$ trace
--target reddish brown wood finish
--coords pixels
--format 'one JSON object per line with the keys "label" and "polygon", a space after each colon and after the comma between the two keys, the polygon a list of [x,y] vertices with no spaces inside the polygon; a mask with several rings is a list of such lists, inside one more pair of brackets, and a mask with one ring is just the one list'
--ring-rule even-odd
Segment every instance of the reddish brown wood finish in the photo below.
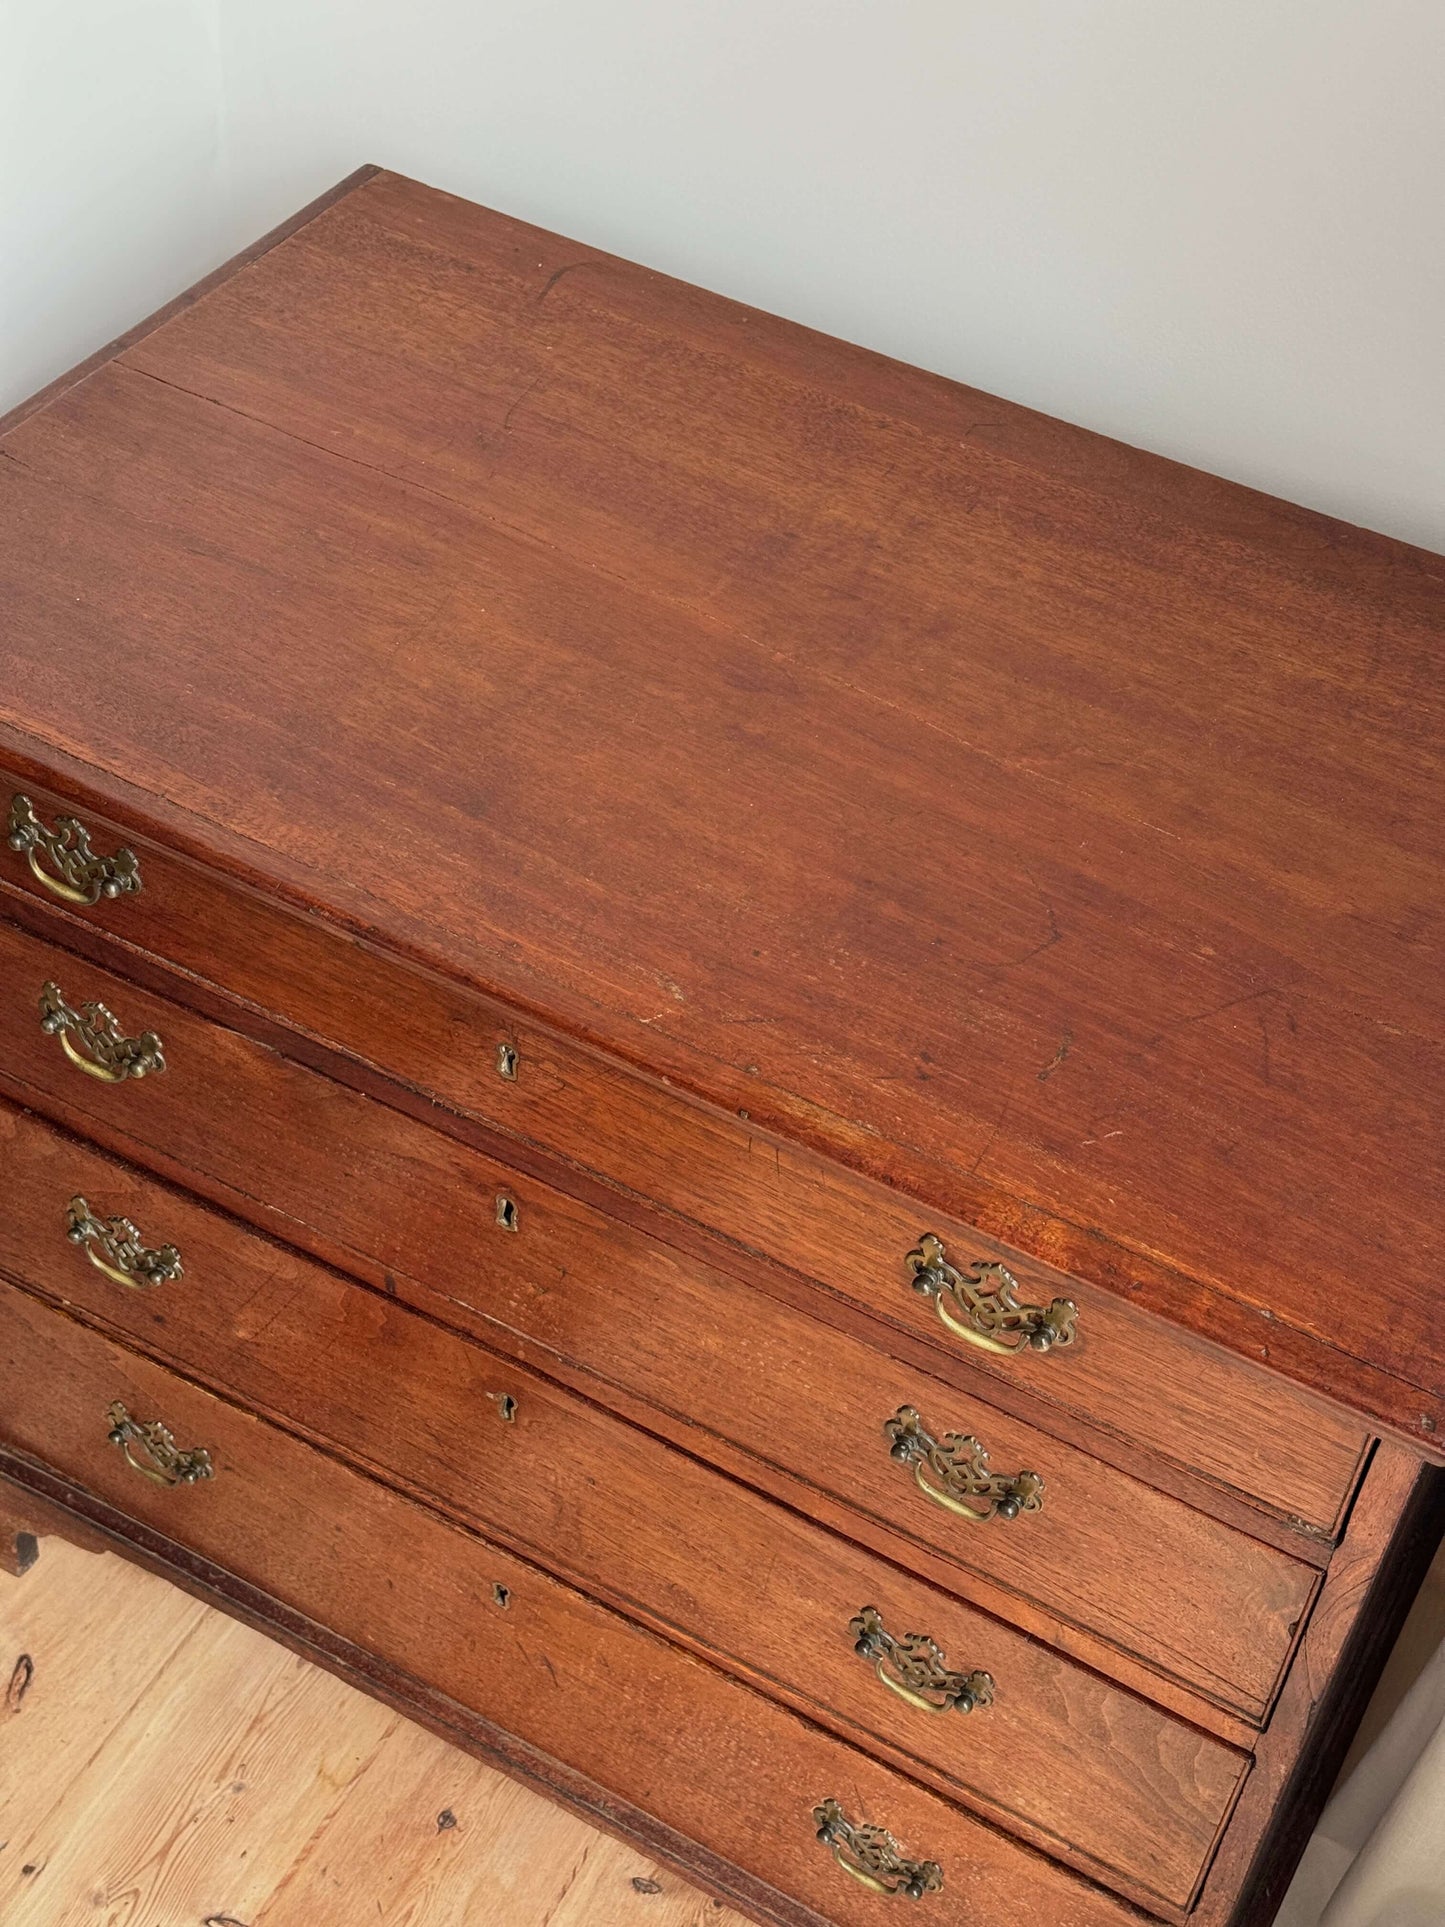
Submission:
{"label": "reddish brown wood finish", "polygon": [[1314,1817],[1327,1797],[1387,1656],[1438,1545],[1445,1522],[1445,1475],[1389,1441],[1378,1447],[1350,1522],[1266,1738],[1261,1742],[1244,1797],[1193,1917],[1198,1927],[1270,1927],[1309,1837]]}
{"label": "reddish brown wood finish", "polygon": [[302,1658],[327,1669],[455,1746],[460,1746],[584,1815],[592,1824],[646,1849],[652,1858],[675,1866],[690,1880],[769,1927],[830,1927],[815,1911],[784,1899],[775,1889],[705,1849],[575,1769],[567,1767],[416,1678],[404,1676],[363,1649],[96,1498],[36,1462],[16,1456],[0,1445],[0,1500],[13,1495],[24,1506],[41,1491],[68,1538],[95,1529],[102,1546],[277,1640]]}
{"label": "reddish brown wood finish", "polygon": [[[946,1591],[950,1591],[1242,1750],[1255,1745],[1257,1724],[1224,1710],[1122,1650],[899,1530],[891,1521],[898,1493],[894,1464],[865,1452],[860,1463],[873,1468],[873,1504],[858,1479],[837,1479],[838,1495],[816,1483],[817,1470],[836,1464],[835,1398],[851,1387],[859,1435],[873,1448],[871,1388],[876,1388],[880,1357],[865,1344],[846,1343],[718,1273],[708,1272],[534,1184],[511,1187],[522,1200],[519,1239],[472,1246],[471,1292],[484,1285],[495,1316],[419,1284],[402,1271],[374,1266],[374,1290],[426,1312],[565,1385]],[[166,1158],[47,1097],[43,1101],[69,1133],[88,1129],[120,1156],[105,1156],[74,1135],[62,1136],[64,1170],[90,1172],[93,1188],[127,1199],[126,1214],[145,1222],[175,1220],[198,1249],[216,1237],[216,1214],[172,1186],[202,1182]],[[23,1232],[9,1245],[11,1270],[22,1277],[46,1276],[61,1298],[72,1253],[54,1248],[54,1229],[40,1234],[44,1255]],[[806,1356],[816,1397],[799,1399],[789,1379],[771,1373],[769,1360]],[[269,1237],[264,1241],[256,1290],[295,1254]],[[1280,1547],[1325,1563],[1329,1550],[1311,1539],[1277,1530]],[[208,1201],[246,1216],[249,1200],[212,1184]],[[43,1096],[0,1075],[0,1086],[34,1106]],[[169,1175],[166,1185],[122,1160],[139,1156]],[[334,1264],[325,1241],[304,1234],[307,1248]],[[13,1154],[21,1159],[33,1138],[17,1131]],[[228,1265],[245,1249],[226,1240]],[[352,1274],[366,1276],[369,1267],[351,1256]],[[0,1121],[13,1115],[0,1099]],[[678,1364],[696,1356],[697,1370]]]}
{"label": "reddish brown wood finish", "polygon": [[[21,894],[0,889],[18,915],[75,943],[103,928],[227,987],[268,1018],[285,1022],[283,1049],[322,1037],[389,1074],[388,1100],[405,1100],[396,1078],[422,1085],[427,1121],[458,1131],[464,1120],[436,1107],[435,1097],[673,1207],[685,1224],[654,1215],[653,1230],[676,1238],[689,1221],[704,1222],[826,1284],[830,1293],[803,1292],[815,1315],[837,1317],[853,1303],[948,1361],[991,1377],[1004,1397],[1041,1397],[1123,1439],[1147,1446],[1295,1520],[1332,1535],[1353,1489],[1367,1438],[1359,1422],[1106,1292],[1056,1271],[842,1168],[763,1133],[743,1137],[709,1110],[660,1084],[622,1075],[594,1053],[517,1018],[500,1006],[265,899],[90,811],[102,848],[134,847],[146,881],[141,896],[97,905],[80,920],[49,910],[43,888],[16,859]],[[1069,1295],[1080,1305],[1082,1335],[1070,1349],[999,1360],[942,1332],[932,1309],[911,1289],[903,1257],[926,1227],[943,1237],[956,1262],[1003,1260],[1033,1302]],[[48,820],[82,806],[0,762],[0,798],[21,785]],[[497,1075],[497,1049],[517,1051],[516,1078]],[[229,1004],[221,1019],[245,1029],[251,1013]],[[322,1068],[346,1076],[333,1056]]]}
{"label": "reddish brown wood finish", "polygon": [[[70,912],[1,856],[0,1088],[150,1172],[0,1108],[0,1146],[23,1181],[1,1236],[0,1401],[0,1457],[35,1517],[77,1516],[634,1834],[778,1927],[893,1918],[819,1859],[797,1791],[826,1765],[864,1809],[971,1867],[947,1903],[964,1927],[1122,1927],[1133,1911],[969,1816],[967,1804],[1177,1920],[1206,1861],[1200,1927],[1264,1927],[1440,1521],[1440,1482],[1375,1423],[1441,1452],[1445,1339],[1435,1313],[1442,1069],[1439,649],[1445,563],[1117,447],[367,169],[0,425],[0,781],[142,850],[143,895]],[[809,1658],[863,1590],[962,1649],[986,1640],[1010,1686],[961,1755],[877,1718],[878,1686],[840,1640],[833,1669]],[[930,1228],[960,1261],[1003,1257],[1031,1296],[1075,1296],[1085,1337],[1073,1351],[999,1361],[960,1351],[909,1287],[902,1254]],[[1047,1476],[1046,1513],[1003,1530],[948,1521],[882,1453],[879,1420],[903,1402]],[[203,1268],[157,1297],[104,1285],[50,1225],[62,1166],[107,1209],[173,1217]],[[110,1091],[73,1072],[34,1024],[35,969],[165,1032],[170,1070]],[[102,1381],[214,1436],[222,1478],[158,1495],[88,1433]],[[13,1565],[35,1538],[0,1481],[0,1538]],[[1214,1855],[1242,1754],[1255,1760]]]}
{"label": "reddish brown wood finish", "polygon": [[81,1521],[61,1511],[42,1496],[0,1478],[0,1569],[15,1577],[21,1577],[33,1567],[40,1555],[42,1538],[49,1536],[60,1536],[89,1551],[108,1550],[105,1541]]}
{"label": "reddish brown wood finish", "polygon": [[[1052,1425],[1084,1405],[1098,1422],[1084,1434],[1094,1451],[1128,1470],[1136,1466],[1141,1438],[1145,1464],[1168,1485],[1169,1463],[1156,1457],[1161,1440],[1174,1460],[1216,1487],[1221,1498],[1246,1493],[1277,1515],[1326,1537],[1338,1523],[1358,1476],[1367,1438],[1358,1420],[1150,1317],[1141,1316],[1103,1292],[1081,1293],[1089,1328],[1074,1347],[1051,1355],[991,1361],[986,1353],[943,1333],[933,1312],[907,1282],[908,1268],[896,1258],[904,1221],[890,1226],[884,1217],[883,1237],[894,1247],[878,1249],[875,1282],[891,1264],[893,1275],[874,1298],[906,1312],[914,1330],[851,1317],[847,1305],[770,1266],[746,1263],[708,1238],[683,1240],[684,1249],[699,1250],[710,1271],[720,1260],[800,1309],[811,1324],[823,1318],[944,1378],[966,1392]],[[396,1122],[401,1141],[415,1146],[414,1162],[436,1173],[431,1192],[454,1203],[454,1172],[469,1168],[473,1184],[508,1186],[522,1168],[538,1175],[549,1206],[558,1185],[600,1200],[606,1214],[627,1213],[631,1198],[614,1187],[589,1186],[572,1167],[530,1156],[519,1140],[489,1132],[470,1134],[480,1150],[494,1154],[485,1168],[413,1131]],[[458,1237],[377,1248],[356,1232],[354,1218],[334,1235],[359,1254],[414,1273],[450,1298],[458,1291]],[[140,960],[27,899],[15,906],[35,937],[76,942],[94,967],[86,976],[114,998],[137,993],[112,974],[116,967],[133,969]],[[201,995],[201,1004],[230,1031],[239,1025],[273,1046],[258,1059],[265,1066],[294,1049],[332,1084],[349,1070],[348,1061],[307,1047],[298,1033],[256,1021],[247,1007]],[[840,1223],[880,1246],[879,1212],[864,1198],[846,1204],[821,1184],[811,1186],[814,1210],[835,1235]],[[166,1003],[149,1006],[157,1023],[162,1009],[172,1030],[191,1018],[171,1015],[175,998],[196,997],[191,980],[152,968],[142,973]],[[244,1165],[232,1164],[227,1174],[205,1157],[192,1157],[188,1139],[178,1155],[210,1176],[226,1176],[238,1192],[280,1209],[281,1196],[263,1193]],[[1058,1289],[1078,1290],[1073,1281],[1020,1261],[1022,1287],[1046,1299]],[[36,1051],[27,1018],[19,1018],[18,1031],[33,1082],[42,1069],[55,1070],[55,1052]],[[60,970],[16,930],[17,970]],[[649,1254],[656,1235],[679,1228],[666,1214],[631,1211],[630,1220],[644,1227]],[[133,1106],[103,1099],[89,1108],[96,1119],[123,1121]],[[313,1205],[285,1207],[292,1218],[314,1228],[320,1221]],[[262,1118],[303,1097],[265,1094]],[[1223,1513],[1259,1528],[1254,1513],[1225,1502]],[[394,1084],[370,1085],[393,1108],[402,1094]],[[94,1098],[68,1077],[61,1081],[65,1097]],[[412,1113],[433,1126],[441,1115],[433,1102]],[[632,1117],[632,1142],[644,1142],[644,1117]],[[191,1032],[205,1053],[210,1028],[196,1025]],[[962,1261],[968,1235],[963,1232],[949,1246]],[[560,1231],[548,1240],[555,1254],[565,1250]],[[1197,1483],[1184,1481],[1185,1495],[1198,1502]],[[315,1080],[302,1077],[296,1091],[315,1090]],[[277,1149],[263,1129],[263,1148],[270,1157]],[[405,1238],[411,1209],[398,1210]],[[356,1112],[384,1130],[368,1108]],[[167,1108],[141,1101],[146,1114]],[[526,1060],[535,1080],[542,1066]],[[13,996],[24,999],[19,976]],[[9,927],[0,919],[0,944]],[[601,1235],[617,1235],[614,1222]]]}
{"label": "reddish brown wood finish", "polygon": [[[950,1917],[973,1927],[1124,1927],[1134,1911],[821,1730],[466,1531],[16,1293],[0,1335],[6,1470],[16,1470],[15,1451],[43,1459],[128,1517],[173,1540],[375,1657],[395,1687],[412,1678],[502,1726],[770,1886],[806,1918],[849,1927],[883,1927],[897,1908],[845,1879],[813,1836],[811,1807],[834,1796],[855,1816],[888,1825],[908,1847],[945,1865]],[[147,1418],[160,1415],[187,1444],[206,1442],[216,1475],[200,1485],[165,1491],[135,1475],[106,1439],[105,1407],[116,1397]]]}
{"label": "reddish brown wood finish", "polygon": [[[1266,1927],[1364,1696],[1373,1683],[1396,1625],[1439,1541],[1445,1482],[1411,1455],[1387,1446],[1372,1464],[1291,1687],[1291,1696],[1261,1747],[1259,1773],[1234,1812],[1195,1919],[1213,1927]],[[103,1542],[242,1616],[441,1732],[578,1806],[600,1823],[637,1840],[774,1927],[830,1927],[820,1914],[782,1898],[722,1853],[712,1851],[578,1770],[478,1716],[416,1675],[311,1619],[172,1538],[79,1487],[0,1443],[0,1504],[33,1515],[37,1498],[47,1526],[87,1543]],[[1028,1915],[1010,1911],[963,1916],[969,1927],[1032,1927]],[[1116,1922],[1143,1919],[1122,1906]]]}
{"label": "reddish brown wood finish", "polygon": [[[35,1121],[0,1111],[0,1147],[23,1192],[19,1226],[0,1232],[0,1268],[188,1375],[344,1453],[355,1463],[492,1536],[872,1748],[919,1777],[1157,1908],[1188,1905],[1248,1760],[1011,1630],[611,1419],[547,1382],[153,1185],[134,1198],[123,1168],[66,1144]],[[99,1212],[121,1180],[120,1209],[172,1225],[187,1271],[173,1286],[125,1291],[58,1239],[53,1178],[66,1167]],[[971,1718],[932,1716],[902,1705],[852,1652],[848,1621],[870,1604],[895,1632],[926,1631],[962,1669],[987,1668],[999,1688],[995,1705]]]}
{"label": "reddish brown wood finish", "polygon": [[372,165],[363,165],[190,287],[50,383],[14,406],[0,420],[0,435],[7,434],[26,418],[59,398],[65,392],[258,259],[356,187],[365,183],[381,170]]}
{"label": "reddish brown wood finish", "polygon": [[[754,1354],[753,1370],[769,1385],[776,1419],[761,1429],[763,1450],[957,1565],[961,1574],[978,1574],[1134,1655],[1248,1719],[1264,1717],[1317,1583],[1312,1567],[1231,1530],[977,1399],[960,1405],[928,1380],[860,1349],[844,1357],[848,1376],[819,1371],[820,1353],[803,1325],[791,1355]],[[510,1270],[523,1256],[495,1222],[495,1199],[511,1182],[467,1150],[244,1039],[92,969],[0,923],[0,1067],[42,1092],[60,1088],[82,1111],[117,1120],[143,1144],[156,1144],[383,1262],[452,1277],[456,1290],[478,1269],[480,1243],[490,1239],[490,1263]],[[932,1433],[967,1432],[980,1436],[999,1470],[1039,1472],[1048,1486],[1042,1513],[1013,1522],[968,1523],[930,1503],[889,1454],[883,1423],[904,1406],[915,1407]],[[101,998],[129,1032],[156,1031],[168,1065],[162,1074],[109,1086],[80,1073],[39,1025],[37,987],[54,978],[73,1004]],[[697,1341],[731,1344],[735,1333],[714,1322]],[[679,1381],[673,1407],[691,1409],[691,1371]]]}
{"label": "reddish brown wood finish", "polygon": [[10,740],[59,772],[68,757],[172,835],[683,1086],[720,1108],[802,1144],[1249,1350],[1259,1329],[1219,1300],[1271,1315],[1271,1361],[1325,1390],[1348,1391],[1426,1439],[1444,1423],[1445,1341],[1434,1308],[1441,1036],[1436,665],[1445,590],[1439,560],[1188,474],[381,174],[11,430],[0,463]]}

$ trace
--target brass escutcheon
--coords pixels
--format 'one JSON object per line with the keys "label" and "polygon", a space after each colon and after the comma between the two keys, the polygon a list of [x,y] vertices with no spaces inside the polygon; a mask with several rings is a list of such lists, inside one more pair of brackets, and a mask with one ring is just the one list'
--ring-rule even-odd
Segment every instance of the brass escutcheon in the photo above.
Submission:
{"label": "brass escutcheon", "polygon": [[[54,981],[44,984],[39,1001],[42,1031],[57,1036],[69,1060],[85,1073],[109,1084],[162,1072],[166,1067],[160,1041],[155,1032],[146,1032],[135,1038],[126,1038],[115,1016],[100,1002],[89,1002],[77,1009],[69,1006]],[[72,1041],[72,1036],[79,1040],[81,1050]]]}
{"label": "brass escutcheon", "polygon": [[966,1673],[948,1670],[941,1648],[926,1635],[911,1633],[896,1637],[888,1632],[876,1607],[866,1606],[850,1622],[849,1627],[858,1655],[874,1663],[877,1676],[884,1686],[910,1705],[931,1713],[944,1713],[952,1709],[965,1713],[992,1704],[996,1692],[992,1676],[983,1670]]}
{"label": "brass escutcheon", "polygon": [[[124,1403],[115,1400],[107,1409],[108,1439],[121,1449],[127,1461],[135,1470],[154,1482],[167,1487],[196,1483],[215,1476],[210,1453],[203,1447],[179,1449],[166,1425],[158,1420],[143,1422],[132,1419]],[[136,1457],[134,1447],[145,1455],[143,1459]]]}
{"label": "brass escutcheon", "polygon": [[[108,858],[93,853],[87,831],[75,817],[57,816],[53,830],[45,827],[28,797],[18,793],[12,797],[8,821],[8,841],[11,848],[26,855],[33,874],[46,889],[67,902],[91,907],[103,897],[113,899],[142,888],[138,859],[132,851],[124,847]],[[41,868],[42,853],[53,869]]]}
{"label": "brass escutcheon", "polygon": [[68,1239],[84,1248],[88,1260],[107,1277],[130,1289],[146,1289],[181,1278],[183,1268],[177,1247],[169,1244],[153,1249],[144,1246],[135,1223],[124,1217],[101,1219],[93,1215],[84,1196],[76,1195],[67,1206],[66,1229]]}
{"label": "brass escutcheon", "polygon": [[944,1244],[931,1232],[906,1257],[914,1290],[933,1299],[938,1317],[948,1330],[970,1343],[994,1353],[1011,1354],[1031,1349],[1043,1352],[1074,1343],[1079,1313],[1073,1301],[1057,1297],[1046,1307],[1018,1303],[1018,1281],[1004,1264],[979,1260],[962,1272],[947,1261]]}
{"label": "brass escutcheon", "polygon": [[837,1800],[827,1798],[814,1807],[812,1815],[818,1839],[830,1848],[838,1865],[853,1878],[876,1893],[917,1899],[942,1889],[943,1873],[937,1862],[906,1858],[892,1835],[879,1826],[851,1824]]}
{"label": "brass escutcheon", "polygon": [[1007,1476],[988,1471],[988,1453],[976,1437],[949,1432],[936,1440],[925,1428],[916,1409],[904,1405],[882,1428],[890,1443],[890,1457],[912,1466],[916,1485],[931,1501],[969,1520],[981,1522],[995,1517],[1007,1520],[1042,1509],[1045,1481],[1031,1470]]}

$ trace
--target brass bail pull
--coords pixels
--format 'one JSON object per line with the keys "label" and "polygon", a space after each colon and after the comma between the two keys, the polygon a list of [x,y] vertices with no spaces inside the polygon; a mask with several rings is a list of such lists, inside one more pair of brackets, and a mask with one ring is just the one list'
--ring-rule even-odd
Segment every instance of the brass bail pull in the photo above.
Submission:
{"label": "brass bail pull", "polygon": [[210,1453],[203,1447],[179,1449],[169,1429],[159,1420],[141,1422],[132,1418],[123,1402],[115,1400],[107,1410],[108,1440],[119,1448],[133,1469],[154,1483],[167,1487],[193,1484],[214,1477],[214,1468]]}
{"label": "brass bail pull", "polygon": [[117,1083],[163,1072],[167,1065],[157,1033],[147,1031],[135,1037],[127,1037],[115,1016],[102,1003],[90,1002],[78,1007],[70,1006],[53,980],[43,986],[39,1001],[41,1029],[48,1035],[57,1036],[69,1061],[86,1074],[102,1082]]}
{"label": "brass bail pull", "polygon": [[939,1320],[951,1333],[982,1349],[1007,1356],[1028,1350],[1044,1352],[1074,1344],[1077,1334],[1078,1309],[1071,1299],[1056,1298],[1047,1306],[1020,1304],[1017,1279],[1007,1267],[997,1262],[976,1261],[963,1272],[948,1262],[943,1241],[929,1232],[905,1258],[914,1291],[933,1300]]}
{"label": "brass bail pull", "polygon": [[877,1608],[867,1605],[848,1624],[857,1654],[874,1665],[877,1677],[886,1688],[909,1705],[935,1715],[957,1710],[965,1714],[993,1704],[996,1686],[990,1673],[980,1670],[965,1673],[949,1669],[942,1651],[934,1640],[917,1632],[896,1636],[889,1633]]}
{"label": "brass bail pull", "polygon": [[817,1838],[830,1849],[837,1864],[845,1873],[875,1893],[917,1899],[942,1889],[943,1874],[937,1862],[907,1858],[892,1835],[881,1827],[850,1823],[837,1799],[825,1799],[812,1809]]}
{"label": "brass bail pull", "polygon": [[92,906],[101,900],[138,892],[142,887],[138,859],[127,847],[106,858],[92,851],[88,832],[75,817],[58,816],[52,829],[44,824],[26,795],[13,795],[8,818],[8,843],[12,849],[25,855],[32,873],[49,892],[72,905]]}
{"label": "brass bail pull", "polygon": [[977,1437],[949,1432],[936,1438],[926,1429],[916,1409],[904,1405],[882,1427],[890,1443],[890,1457],[911,1467],[916,1485],[930,1501],[970,1521],[982,1522],[995,1518],[1008,1520],[1042,1510],[1045,1488],[1043,1478],[1030,1470],[1008,1475],[990,1472],[987,1452]]}
{"label": "brass bail pull", "polygon": [[137,1227],[126,1217],[98,1218],[91,1210],[84,1196],[76,1195],[67,1206],[66,1234],[70,1241],[83,1248],[90,1263],[115,1282],[130,1289],[147,1289],[181,1278],[183,1268],[177,1247],[169,1244],[153,1249],[144,1245]]}

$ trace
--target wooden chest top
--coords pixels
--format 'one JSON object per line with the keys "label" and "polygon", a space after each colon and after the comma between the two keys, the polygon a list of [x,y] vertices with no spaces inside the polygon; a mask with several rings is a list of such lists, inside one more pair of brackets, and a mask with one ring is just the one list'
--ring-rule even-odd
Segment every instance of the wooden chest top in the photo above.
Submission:
{"label": "wooden chest top", "polygon": [[369,172],[303,224],[13,419],[0,442],[0,748],[234,875],[473,986],[727,1112],[751,1133],[798,1142],[1339,1394],[1358,1368],[1363,1403],[1431,1448],[1445,1429],[1445,1324],[1438,1316],[1442,1055],[1441,666],[1445,562],[848,347],[387,174]]}

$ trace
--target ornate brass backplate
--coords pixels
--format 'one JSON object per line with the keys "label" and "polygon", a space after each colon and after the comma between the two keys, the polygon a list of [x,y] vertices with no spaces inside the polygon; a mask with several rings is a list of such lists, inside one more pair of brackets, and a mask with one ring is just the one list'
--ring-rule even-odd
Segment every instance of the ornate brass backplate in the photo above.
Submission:
{"label": "ornate brass backplate", "polygon": [[[32,872],[47,890],[69,902],[86,905],[140,891],[142,885],[138,858],[126,847],[107,858],[96,854],[91,847],[88,832],[76,818],[59,816],[52,830],[41,821],[28,797],[17,793],[11,800],[8,822],[9,847],[26,855]],[[51,865],[50,871],[42,867],[41,856]]]}
{"label": "ornate brass backplate", "polygon": [[928,1499],[968,1519],[982,1521],[995,1517],[1007,1520],[1042,1509],[1045,1481],[1031,1470],[1007,1476],[988,1471],[988,1453],[976,1437],[949,1432],[936,1439],[925,1428],[917,1411],[905,1405],[883,1425],[893,1459],[913,1466],[915,1482]]}
{"label": "ornate brass backplate", "polygon": [[976,1261],[963,1273],[947,1261],[944,1244],[931,1232],[906,1257],[914,1290],[933,1299],[940,1322],[959,1337],[986,1350],[1008,1354],[1030,1349],[1042,1352],[1072,1344],[1076,1339],[1078,1311],[1071,1299],[1055,1298],[1047,1307],[1019,1304],[1017,1278],[1001,1263]]}
{"label": "ornate brass backplate", "polygon": [[84,1196],[75,1196],[67,1207],[66,1229],[69,1240],[83,1247],[90,1262],[110,1278],[129,1288],[144,1289],[180,1279],[183,1267],[177,1247],[169,1244],[154,1249],[145,1247],[135,1224],[126,1217],[98,1218],[92,1213]]}
{"label": "ornate brass backplate", "polygon": [[825,1799],[812,1810],[818,1839],[830,1847],[840,1868],[875,1892],[918,1899],[942,1889],[943,1872],[935,1861],[907,1859],[892,1836],[879,1826],[851,1824],[836,1799]]}
{"label": "ornate brass backplate", "polygon": [[67,1003],[54,981],[44,984],[39,1000],[42,1031],[58,1037],[71,1063],[98,1080],[114,1083],[158,1073],[166,1068],[160,1040],[153,1031],[131,1039],[124,1034],[116,1017],[101,1003],[89,1002],[76,1009]]}
{"label": "ornate brass backplate", "polygon": [[888,1632],[876,1607],[866,1606],[850,1621],[849,1627],[858,1655],[874,1663],[881,1684],[911,1705],[934,1714],[956,1709],[964,1713],[992,1704],[996,1693],[992,1675],[982,1670],[965,1673],[950,1670],[937,1643],[925,1635],[912,1633],[896,1636]]}
{"label": "ornate brass backplate", "polygon": [[143,1422],[132,1419],[124,1403],[115,1400],[107,1410],[108,1440],[122,1450],[129,1464],[144,1476],[166,1487],[197,1483],[215,1476],[210,1453],[203,1447],[180,1449],[166,1426],[158,1420]]}

